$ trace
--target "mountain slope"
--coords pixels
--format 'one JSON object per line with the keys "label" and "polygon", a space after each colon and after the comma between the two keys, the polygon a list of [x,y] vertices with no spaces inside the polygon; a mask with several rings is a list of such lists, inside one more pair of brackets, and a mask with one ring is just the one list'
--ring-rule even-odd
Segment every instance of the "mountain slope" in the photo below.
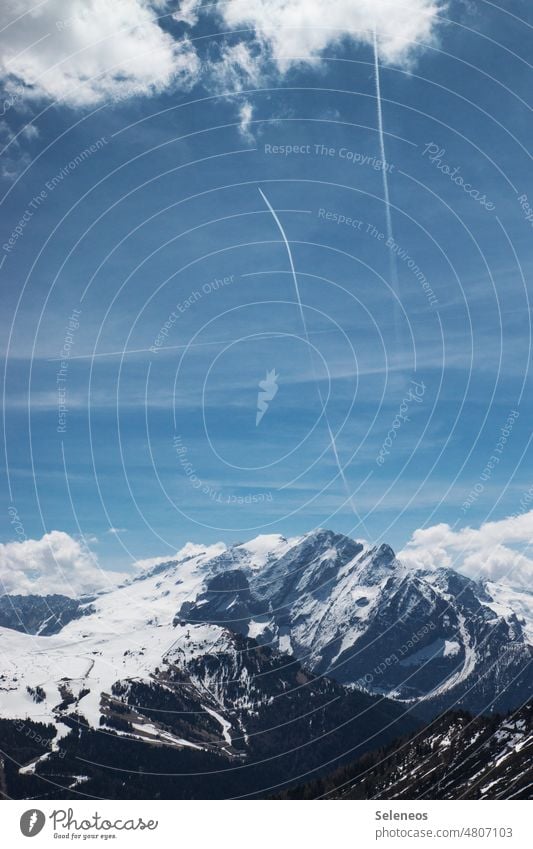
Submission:
{"label": "mountain slope", "polygon": [[347,689],[329,679],[308,673],[294,658],[221,626],[175,623],[175,613],[188,600],[202,594],[208,583],[225,575],[228,563],[237,560],[251,575],[271,559],[263,544],[226,551],[221,545],[208,548],[187,546],[174,561],[157,565],[128,584],[93,598],[85,615],[66,624],[59,633],[43,637],[0,627],[0,648],[6,663],[0,678],[0,713],[14,722],[11,728],[49,728],[47,745],[13,776],[13,767],[7,768],[10,791],[25,796],[46,783],[49,798],[63,798],[70,793],[109,797],[152,795],[143,771],[158,773],[157,792],[170,798],[259,794],[325,768],[415,726],[403,707],[389,701]]}
{"label": "mountain slope", "polygon": [[340,769],[326,778],[286,792],[283,798],[387,799],[531,799],[531,761],[533,754],[533,704],[530,703],[509,716],[473,717],[463,712],[446,714],[409,738],[399,741],[391,747],[367,754],[355,763]]}
{"label": "mountain slope", "polygon": [[[45,750],[22,765],[16,776],[7,773],[7,791],[25,796],[41,783],[39,794],[51,798],[71,798],[71,793],[92,796],[142,798],[154,793],[167,798],[222,798],[259,795],[325,770],[371,748],[378,741],[388,740],[416,726],[414,720],[393,702],[346,689],[327,678],[310,676],[297,661],[216,626],[178,627],[176,641],[149,676],[117,680],[101,698],[99,729],[90,726],[84,717],[84,693],[71,701],[72,681],[65,681],[64,700],[54,708],[54,732]],[[25,720],[21,726],[34,726]]]}

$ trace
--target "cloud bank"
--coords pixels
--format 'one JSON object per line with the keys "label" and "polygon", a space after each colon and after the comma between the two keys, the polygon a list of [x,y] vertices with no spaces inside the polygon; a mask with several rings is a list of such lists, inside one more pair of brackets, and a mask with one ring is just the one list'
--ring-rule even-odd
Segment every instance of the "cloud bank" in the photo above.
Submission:
{"label": "cloud bank", "polygon": [[426,568],[451,567],[470,577],[502,582],[514,586],[530,587],[533,573],[533,560],[523,552],[533,543],[533,510],[517,516],[512,516],[499,521],[483,523],[478,530],[469,527],[456,531],[444,523],[415,531],[405,548],[398,555],[399,559],[411,566]]}
{"label": "cloud bank", "polygon": [[56,593],[74,597],[106,588],[121,582],[128,577],[125,573],[111,572],[103,572],[99,567],[97,557],[78,541],[65,532],[55,530],[46,534],[40,539],[28,539],[18,542],[0,543],[0,594],[43,595]]}
{"label": "cloud bank", "polygon": [[[189,543],[173,555],[160,556],[137,561],[129,573],[111,572],[100,568],[96,555],[78,540],[64,532],[53,530],[41,538],[0,544],[0,594],[45,594],[58,593],[74,597],[104,589],[169,560],[179,560],[206,552],[211,556],[222,552],[226,545],[219,543],[208,547]],[[533,544],[533,510],[498,521],[483,523],[478,530],[470,527],[455,531],[446,523],[415,531],[406,546],[398,555],[399,559],[413,568],[435,569],[441,567],[453,568],[475,579],[485,579],[519,587],[530,588],[533,571],[533,559],[527,556],[527,547]]]}
{"label": "cloud bank", "polygon": [[[13,102],[42,98],[74,107],[92,107],[107,101],[127,99],[132,96],[156,94],[173,86],[186,87],[201,79],[203,69],[208,86],[218,77],[219,83],[237,91],[245,82],[256,82],[265,69],[274,66],[281,73],[300,63],[317,64],[325,50],[347,40],[371,46],[375,29],[383,61],[408,64],[419,47],[432,42],[441,5],[437,0],[251,0],[228,0],[202,9],[198,0],[183,0],[178,4],[169,0],[47,0],[37,4],[32,0],[4,0],[1,11],[0,46],[0,79]],[[187,34],[197,25],[200,14],[217,20],[227,35],[220,41],[214,40],[215,58],[202,61]]]}
{"label": "cloud bank", "polygon": [[[198,58],[188,39],[184,37],[177,39],[159,26],[157,15],[165,4],[138,0],[51,0],[38,4],[30,0],[3,0],[1,16],[2,28],[0,34],[0,72],[8,95],[18,99],[45,98],[74,107],[94,106],[108,100],[125,99],[136,94],[155,94],[175,83],[188,84],[198,73]],[[186,10],[188,20],[192,20],[190,10]]]}
{"label": "cloud bank", "polygon": [[220,15],[225,25],[231,29],[251,28],[257,40],[269,50],[275,63],[282,72],[295,64],[316,62],[324,50],[346,39],[369,45],[373,45],[373,34],[375,29],[381,56],[387,62],[402,64],[409,62],[417,48],[416,42],[427,45],[434,40],[434,29],[443,4],[430,0],[334,0],[228,0],[220,5]]}

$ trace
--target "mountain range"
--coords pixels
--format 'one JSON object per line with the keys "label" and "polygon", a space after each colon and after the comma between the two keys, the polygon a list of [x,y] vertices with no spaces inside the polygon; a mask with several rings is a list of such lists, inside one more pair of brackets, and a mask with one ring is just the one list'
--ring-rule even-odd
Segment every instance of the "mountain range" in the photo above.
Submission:
{"label": "mountain range", "polygon": [[4,661],[0,677],[0,747],[5,752],[0,768],[0,793],[17,796],[46,795],[53,799],[72,796],[195,798],[268,795],[280,787],[300,785],[421,729],[448,711],[493,715],[517,709],[531,697],[533,599],[526,591],[472,580],[449,568],[411,569],[402,564],[388,545],[374,547],[321,528],[296,539],[271,534],[228,547],[187,545],[172,559],[148,569],[126,583],[78,600],[58,595],[0,597],[0,647]]}

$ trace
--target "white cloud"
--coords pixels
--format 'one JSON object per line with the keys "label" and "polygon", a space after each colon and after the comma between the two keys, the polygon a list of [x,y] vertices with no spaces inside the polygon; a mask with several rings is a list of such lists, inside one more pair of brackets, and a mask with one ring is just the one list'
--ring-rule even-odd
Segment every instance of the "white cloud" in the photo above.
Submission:
{"label": "white cloud", "polygon": [[[133,96],[155,94],[173,85],[188,86],[199,77],[201,65],[196,49],[186,36],[175,37],[164,29],[165,23],[174,21],[194,28],[202,8],[198,0],[182,0],[178,8],[167,0],[50,0],[37,4],[30,0],[3,0],[3,27],[0,31],[0,76],[7,94],[9,108],[36,97],[61,102],[72,107],[88,107]],[[346,39],[371,45],[375,26],[383,61],[408,63],[417,48],[416,41],[426,44],[432,42],[441,0],[299,0],[226,0],[215,7],[209,4],[203,14],[213,14],[213,7],[225,30],[251,29],[251,36],[237,31],[231,44],[223,40],[218,57],[203,64],[207,82],[217,90],[238,91],[248,84],[257,84],[265,69],[275,65],[282,73],[296,63],[318,63],[324,50]]]}
{"label": "white cloud", "polygon": [[29,123],[22,128],[21,133],[26,139],[31,140],[39,137],[39,132],[38,128],[34,125]]}
{"label": "white cloud", "polygon": [[533,573],[533,560],[523,552],[533,543],[533,510],[517,516],[512,516],[496,522],[486,522],[477,529],[469,527],[456,531],[444,523],[415,531],[404,550],[399,553],[398,558],[410,566],[426,568],[451,567],[473,578],[479,577],[512,585],[530,587]]}
{"label": "white cloud", "polygon": [[[22,150],[17,134],[9,125],[6,120],[0,120],[0,145],[5,145],[1,152],[1,164],[0,173],[3,178],[10,180],[16,179],[19,175],[31,162],[31,158],[27,151]],[[33,124],[29,123],[24,126],[20,131],[20,135],[25,139],[31,141],[39,136],[38,130]]]}
{"label": "white cloud", "polygon": [[255,141],[251,128],[253,113],[253,106],[249,101],[245,101],[239,108],[239,131],[244,140],[250,143]]}
{"label": "white cloud", "polygon": [[[13,131],[9,126],[7,121],[0,121],[0,145],[4,146],[1,152],[1,157],[2,163],[0,169],[0,173],[3,178],[7,180],[15,180],[18,176],[31,162],[31,158],[28,152],[21,149],[20,144]],[[33,125],[28,124],[29,128]]]}
{"label": "white cloud", "polygon": [[18,542],[0,543],[0,593],[28,595],[33,594],[42,595],[56,593],[74,597],[112,586],[128,577],[125,573],[105,572],[100,569],[96,555],[91,552],[78,540],[63,532],[54,530],[46,534],[40,539],[28,539]]}
{"label": "white cloud", "polygon": [[21,153],[8,155],[4,153],[2,156],[2,161],[0,173],[3,178],[12,181],[16,179],[31,162],[31,157],[25,152],[21,152]]}
{"label": "white cloud", "polygon": [[[261,52],[240,41],[234,44],[222,43],[215,51],[216,55],[207,62],[204,67],[209,83],[209,89],[221,95],[239,92],[246,88],[256,88],[260,86],[265,58]],[[251,129],[254,108],[251,102],[246,98],[237,108],[239,122],[238,127],[239,133],[246,142],[253,143],[255,139]]]}
{"label": "white cloud", "polygon": [[172,17],[175,21],[180,22],[192,27],[197,23],[199,14],[200,4],[199,0],[181,0],[179,9],[172,14]]}
{"label": "white cloud", "polygon": [[389,62],[403,64],[410,60],[418,42],[427,44],[433,41],[437,16],[443,5],[435,0],[340,0],[227,0],[218,7],[225,24],[232,30],[250,26],[260,44],[267,45],[277,66],[282,72],[298,62],[315,63],[325,49],[347,38],[366,44],[372,44],[374,27],[377,34],[382,58]]}
{"label": "white cloud", "polygon": [[242,41],[234,44],[223,43],[215,60],[210,61],[207,66],[211,76],[216,90],[222,92],[232,92],[241,91],[244,87],[255,86],[259,84],[261,76],[264,58],[262,54],[256,50],[254,51]]}
{"label": "white cloud", "polygon": [[45,3],[36,4],[28,0],[4,0],[2,9],[4,26],[0,34],[0,72],[7,90],[17,98],[43,97],[72,106],[91,106],[107,100],[122,99],[134,94],[157,93],[175,82],[188,83],[199,67],[196,53],[187,39],[176,40],[159,26],[154,5],[147,0],[49,0]]}

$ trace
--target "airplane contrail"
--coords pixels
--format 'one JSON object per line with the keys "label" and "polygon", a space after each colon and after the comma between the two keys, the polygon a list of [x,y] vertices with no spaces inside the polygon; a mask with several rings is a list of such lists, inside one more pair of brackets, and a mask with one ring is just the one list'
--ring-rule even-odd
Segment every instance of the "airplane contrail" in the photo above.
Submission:
{"label": "airplane contrail", "polygon": [[339,456],[335,439],[327,414],[324,401],[320,389],[310,346],[310,338],[300,293],[299,285],[291,248],[280,219],[263,191],[259,187],[259,191],[279,230],[287,252],[299,310],[305,338],[307,342],[311,365],[322,413],[327,427],[330,441],[336,464],[347,495],[347,500],[357,521],[366,531],[364,523],[360,517],[353,501],[353,497]]}
{"label": "airplane contrail", "polygon": [[[376,29],[374,26],[373,35],[374,73],[376,96],[378,129],[380,149],[380,157],[383,164],[382,169],[383,192],[385,205],[387,240],[394,245],[394,234],[390,198],[387,163],[385,145],[380,75],[379,48]],[[398,311],[398,303],[400,296],[400,291],[395,250],[391,248],[389,252],[389,261],[391,284],[395,298],[393,307],[395,328],[397,339],[400,340],[400,325]]]}

